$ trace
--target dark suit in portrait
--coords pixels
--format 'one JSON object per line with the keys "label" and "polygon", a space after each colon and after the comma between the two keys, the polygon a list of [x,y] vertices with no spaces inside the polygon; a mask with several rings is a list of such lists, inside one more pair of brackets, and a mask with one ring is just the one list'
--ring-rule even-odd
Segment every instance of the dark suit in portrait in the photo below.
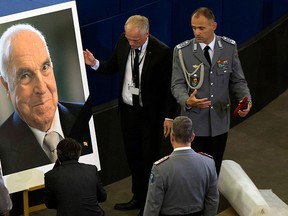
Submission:
{"label": "dark suit in portrait", "polygon": [[145,51],[142,50],[142,55],[138,58],[144,58],[140,81],[141,85],[141,91],[140,96],[142,103],[142,107],[135,107],[127,104],[123,101],[122,92],[124,86],[126,73],[129,66],[129,59],[132,54],[132,50],[124,33],[120,37],[111,57],[108,61],[100,61],[100,66],[97,72],[104,73],[111,73],[119,71],[120,75],[119,80],[119,108],[124,145],[129,166],[132,176],[132,188],[133,198],[144,205],[147,192],[147,187],[151,168],[154,161],[161,158],[160,151],[161,143],[163,135],[163,123],[166,117],[172,119],[175,117],[177,104],[171,93],[170,87],[172,68],[172,52],[166,45],[151,35],[148,36],[148,43]]}
{"label": "dark suit in portrait", "polygon": [[100,216],[105,215],[103,211],[98,204],[98,203],[106,200],[107,196],[106,192],[103,187],[100,179],[97,172],[97,167],[93,165],[84,164],[74,160],[68,160],[70,161],[65,161],[45,174],[45,203],[48,208],[53,208],[57,209],[57,216],[78,216],[82,215],[89,216]]}
{"label": "dark suit in portrait", "polygon": [[[30,128],[27,125],[19,116],[16,111],[0,126],[0,157],[3,171],[3,175],[6,175],[49,164],[51,163],[49,159],[41,147]],[[65,137],[71,137],[77,139],[82,145],[82,155],[92,153],[92,146],[88,121],[83,128],[81,124],[81,130],[76,130],[74,126],[80,117],[80,112],[84,105],[80,103],[75,103],[59,102],[58,107],[61,124],[62,129]],[[73,130],[73,134],[71,134],[71,130]]]}

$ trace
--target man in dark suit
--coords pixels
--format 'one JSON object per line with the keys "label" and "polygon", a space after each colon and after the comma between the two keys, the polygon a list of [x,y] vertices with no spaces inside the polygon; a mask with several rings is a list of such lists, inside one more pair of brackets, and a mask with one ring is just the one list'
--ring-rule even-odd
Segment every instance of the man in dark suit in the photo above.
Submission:
{"label": "man in dark suit", "polygon": [[[83,144],[83,154],[92,153],[92,147],[88,122],[87,118],[81,118],[83,105],[74,103],[60,103],[58,100],[58,93],[52,63],[47,45],[42,33],[30,25],[26,24],[19,24],[11,27],[4,32],[0,40],[0,59],[1,81],[13,106],[16,111],[0,126],[0,158],[4,175],[48,164],[56,161],[54,159],[56,146],[60,140],[67,136],[75,138]],[[45,145],[46,136],[51,134],[55,138],[52,143],[54,146]],[[85,107],[85,112],[90,109],[89,118],[92,114],[89,100]],[[84,130],[76,131],[75,126],[79,127]],[[82,120],[87,120],[86,125]],[[80,123],[77,119],[81,119]]]}
{"label": "man in dark suit", "polygon": [[125,32],[120,37],[111,57],[108,61],[98,61],[89,50],[84,51],[85,63],[99,72],[105,73],[120,72],[119,85],[119,108],[122,131],[126,154],[132,177],[132,188],[133,198],[127,203],[116,204],[114,209],[123,210],[136,209],[144,206],[149,176],[152,165],[154,161],[160,158],[159,150],[163,134],[166,138],[170,132],[172,120],[176,114],[176,109],[177,105],[171,93],[170,87],[171,77],[172,53],[167,46],[151,35],[149,35],[149,23],[147,17],[136,15],[128,18],[124,26]]}
{"label": "man in dark suit", "polygon": [[51,170],[45,173],[45,194],[44,198],[46,206],[49,208],[57,209],[57,216],[81,216],[79,215],[88,216],[101,216],[105,215],[104,212],[99,205],[99,202],[103,202],[106,200],[107,196],[106,192],[98,175],[97,167],[94,165],[79,163],[78,160],[81,153],[82,145],[75,140],[70,138],[62,139],[57,146],[58,164]]}

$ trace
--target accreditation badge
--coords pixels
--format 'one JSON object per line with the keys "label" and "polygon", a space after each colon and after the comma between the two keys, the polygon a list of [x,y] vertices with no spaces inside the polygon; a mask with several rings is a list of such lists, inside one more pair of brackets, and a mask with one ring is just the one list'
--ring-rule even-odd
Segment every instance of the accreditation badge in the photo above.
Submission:
{"label": "accreditation badge", "polygon": [[134,84],[128,84],[128,91],[133,95],[139,95],[139,91],[140,93],[139,88],[136,88]]}

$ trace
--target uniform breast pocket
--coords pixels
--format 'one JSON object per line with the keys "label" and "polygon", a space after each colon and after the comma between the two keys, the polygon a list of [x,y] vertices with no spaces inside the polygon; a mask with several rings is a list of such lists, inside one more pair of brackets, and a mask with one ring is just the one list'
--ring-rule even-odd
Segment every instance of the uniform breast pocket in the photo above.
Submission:
{"label": "uniform breast pocket", "polygon": [[217,69],[216,73],[217,77],[217,86],[220,87],[226,87],[229,83],[229,79],[232,72],[232,70],[231,66],[228,62],[228,60],[218,60],[217,63]]}

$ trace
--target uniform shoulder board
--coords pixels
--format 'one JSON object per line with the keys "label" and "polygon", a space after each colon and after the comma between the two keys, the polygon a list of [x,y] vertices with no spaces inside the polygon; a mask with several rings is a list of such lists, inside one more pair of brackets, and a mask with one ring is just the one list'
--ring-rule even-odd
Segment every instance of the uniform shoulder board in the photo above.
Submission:
{"label": "uniform shoulder board", "polygon": [[181,43],[176,46],[178,50],[179,49],[183,48],[189,45],[191,41],[189,40],[187,40]]}
{"label": "uniform shoulder board", "polygon": [[154,165],[156,165],[156,166],[160,164],[170,158],[168,157],[170,156],[166,156],[164,157],[159,160],[155,162],[154,161]]}
{"label": "uniform shoulder board", "polygon": [[222,35],[222,40],[224,40],[226,42],[231,43],[229,44],[235,45],[236,44],[235,40],[233,40],[227,37],[223,36]]}
{"label": "uniform shoulder board", "polygon": [[213,156],[210,155],[206,153],[202,152],[197,152],[200,154],[213,159]]}

